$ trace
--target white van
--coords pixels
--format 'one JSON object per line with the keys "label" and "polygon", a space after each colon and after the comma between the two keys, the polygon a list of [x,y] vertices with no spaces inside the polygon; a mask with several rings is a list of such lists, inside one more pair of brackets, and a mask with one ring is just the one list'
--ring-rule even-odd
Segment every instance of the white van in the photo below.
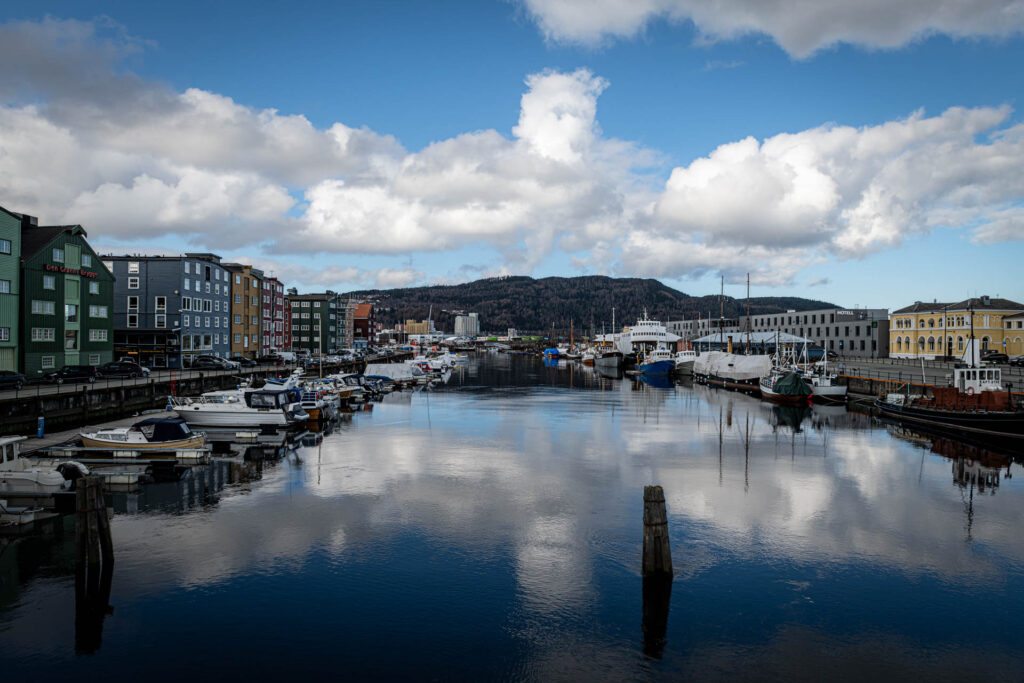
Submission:
{"label": "white van", "polygon": [[295,363],[297,359],[296,353],[288,351],[278,351],[277,355],[281,357],[285,362],[290,363]]}

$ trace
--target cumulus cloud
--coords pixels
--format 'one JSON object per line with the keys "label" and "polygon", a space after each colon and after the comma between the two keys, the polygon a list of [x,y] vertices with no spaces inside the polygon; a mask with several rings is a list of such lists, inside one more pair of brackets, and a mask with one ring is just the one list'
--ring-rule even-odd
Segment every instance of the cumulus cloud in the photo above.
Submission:
{"label": "cumulus cloud", "polygon": [[594,45],[610,39],[636,37],[653,21],[692,22],[702,41],[727,40],[750,34],[766,34],[792,56],[805,57],[822,48],[839,43],[847,43],[873,48],[894,48],[933,34],[944,34],[955,38],[1002,37],[1020,34],[1024,28],[1024,3],[1019,0],[904,0],[894,3],[887,0],[799,0],[782,3],[744,0],[583,0],[521,0],[548,39]]}
{"label": "cumulus cloud", "polygon": [[[424,251],[445,252],[480,244],[495,255],[481,267],[491,274],[528,273],[554,253],[563,252],[580,271],[680,278],[718,271],[737,280],[750,271],[759,284],[789,284],[802,268],[830,256],[859,257],[940,227],[963,229],[978,243],[1024,239],[1021,199],[1024,194],[1024,125],[1009,125],[1010,108],[954,108],[930,117],[919,111],[901,120],[860,128],[831,124],[798,132],[726,142],[706,156],[655,177],[659,153],[601,133],[597,102],[610,83],[588,70],[546,71],[526,76],[517,124],[507,134],[494,130],[472,131],[407,152],[392,136],[339,123],[319,129],[303,116],[249,108],[225,95],[193,88],[180,92],[125,72],[122,61],[146,47],[114,24],[48,20],[37,23],[14,22],[0,26],[0,128],[0,183],[5,207],[37,215],[45,222],[82,223],[95,236],[114,241],[143,241],[170,235],[183,240],[191,250],[252,248],[256,265],[269,253],[283,279],[313,286],[406,286],[429,278],[411,267],[367,269],[349,263],[319,271],[286,264],[291,255],[318,252],[401,256]],[[668,4],[643,0],[615,11],[641,18]],[[473,274],[461,270],[444,276],[455,281]],[[597,3],[593,18],[596,22],[609,5]]]}

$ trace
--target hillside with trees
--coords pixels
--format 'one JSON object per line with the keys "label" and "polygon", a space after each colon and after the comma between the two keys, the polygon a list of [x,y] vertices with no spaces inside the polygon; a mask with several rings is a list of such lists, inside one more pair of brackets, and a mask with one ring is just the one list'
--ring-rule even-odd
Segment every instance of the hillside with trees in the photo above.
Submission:
{"label": "hillside with trees", "polygon": [[[597,276],[532,278],[520,276],[484,279],[457,285],[348,292],[345,297],[377,301],[377,319],[388,326],[411,319],[425,320],[430,314],[439,330],[453,331],[455,314],[475,312],[480,315],[482,330],[503,334],[510,328],[526,333],[568,332],[571,321],[577,331],[593,328],[600,334],[602,327],[611,332],[613,307],[617,326],[633,324],[646,310],[651,318],[664,321],[709,316],[717,318],[721,309],[719,296],[694,297],[669,287],[654,279],[620,278]],[[829,302],[792,297],[751,297],[749,304],[752,315],[833,307]],[[745,314],[748,301],[726,296],[722,302],[725,317],[734,317]]]}

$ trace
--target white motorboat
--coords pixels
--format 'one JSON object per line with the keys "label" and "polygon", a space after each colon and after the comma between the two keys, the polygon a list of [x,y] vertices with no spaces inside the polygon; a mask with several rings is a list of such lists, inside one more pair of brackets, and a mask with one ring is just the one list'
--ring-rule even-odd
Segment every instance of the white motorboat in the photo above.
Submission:
{"label": "white motorboat", "polygon": [[50,493],[57,492],[70,487],[70,483],[57,469],[33,465],[20,456],[20,442],[26,438],[22,436],[0,437],[0,492],[27,492]]}
{"label": "white motorboat", "polygon": [[196,398],[172,399],[172,403],[179,416],[191,426],[215,427],[286,427],[310,419],[290,390],[264,390],[235,390],[208,392]]}

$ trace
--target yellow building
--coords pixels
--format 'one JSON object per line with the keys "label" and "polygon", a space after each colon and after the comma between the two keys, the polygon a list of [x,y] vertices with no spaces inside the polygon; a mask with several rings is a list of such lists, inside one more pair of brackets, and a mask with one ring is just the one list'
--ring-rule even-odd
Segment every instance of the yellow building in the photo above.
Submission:
{"label": "yellow building", "polygon": [[427,320],[420,322],[413,320],[407,320],[405,327],[405,333],[412,335],[423,335],[435,333],[434,325],[432,320]]}
{"label": "yellow building", "polygon": [[973,317],[973,334],[982,350],[990,349],[1013,355],[1024,354],[1024,305],[1010,300],[984,296],[953,303],[935,302],[930,303],[916,302],[912,305],[892,312],[890,316],[890,358],[941,358],[945,356],[960,357],[968,347],[971,338]]}

